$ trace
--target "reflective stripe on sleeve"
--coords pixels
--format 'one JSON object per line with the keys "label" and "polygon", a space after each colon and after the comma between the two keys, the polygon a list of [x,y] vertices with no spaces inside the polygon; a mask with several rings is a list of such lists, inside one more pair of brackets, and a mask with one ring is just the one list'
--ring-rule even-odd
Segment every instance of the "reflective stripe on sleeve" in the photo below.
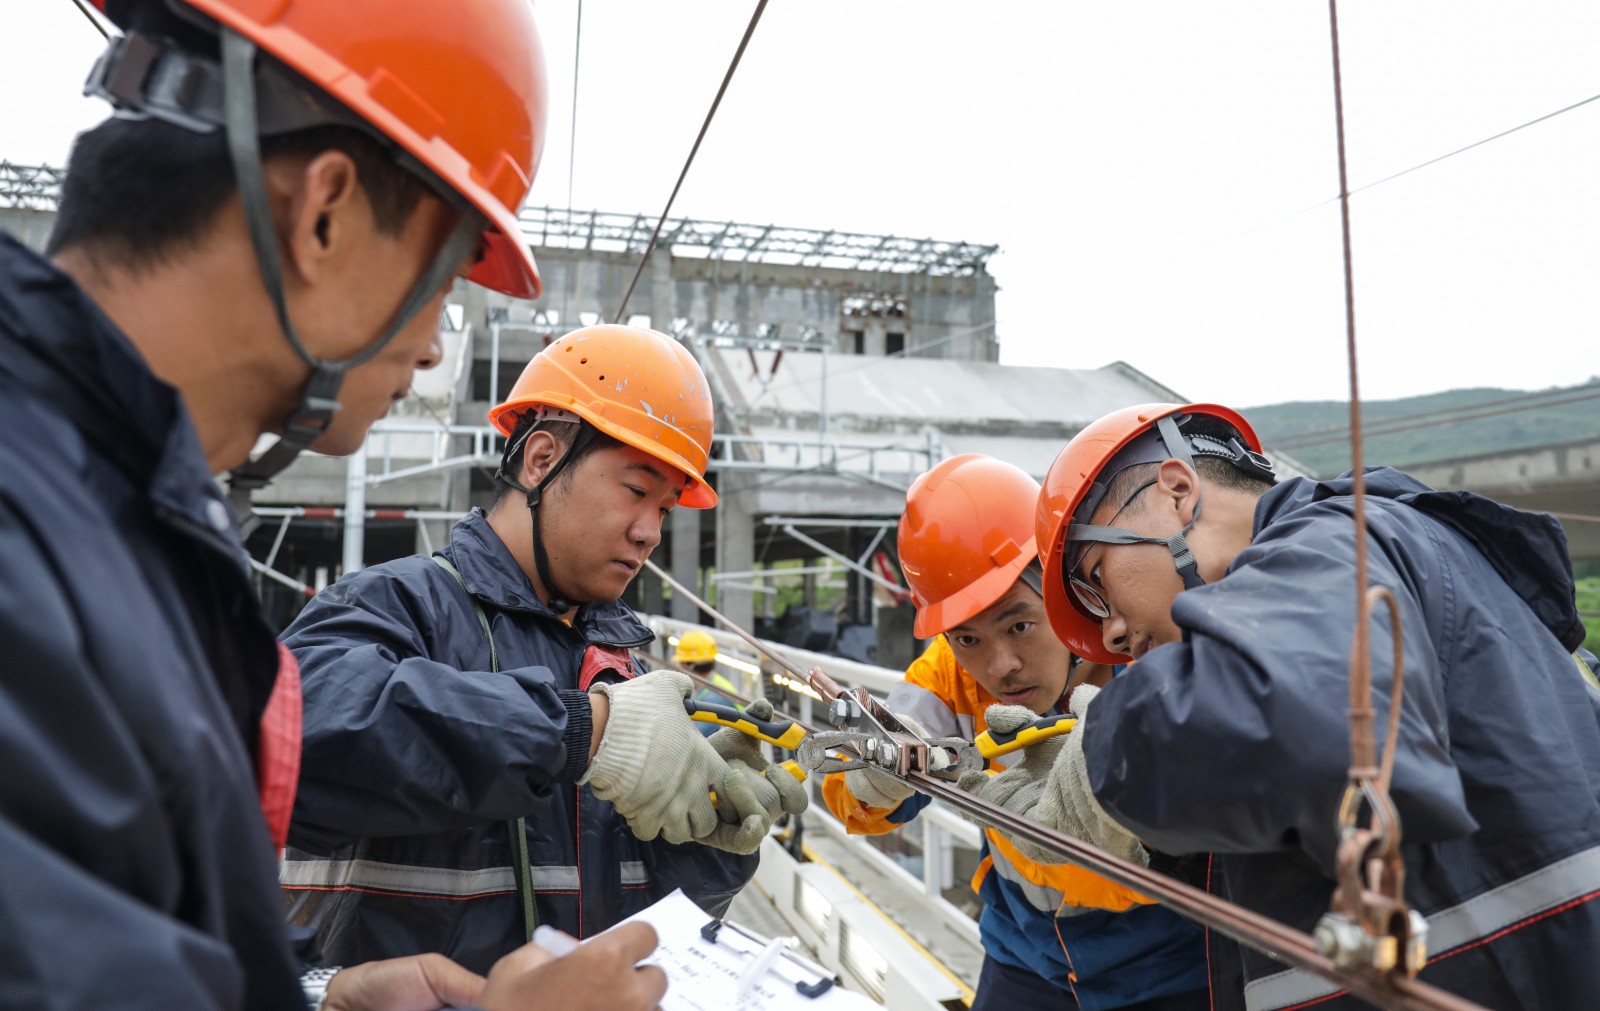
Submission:
{"label": "reflective stripe on sleeve", "polygon": [[[364,889],[451,898],[470,898],[515,891],[517,886],[513,869],[508,866],[467,870],[406,865],[366,860],[324,860],[299,858],[285,861],[280,866],[280,884],[286,888],[323,889]],[[576,866],[536,866],[529,869],[534,891],[578,891],[581,885]],[[651,878],[642,861],[626,861],[621,864],[621,884],[625,886],[647,884]]]}
{"label": "reflective stripe on sleeve", "polygon": [[957,737],[962,729],[956,715],[947,702],[934,692],[920,686],[902,682],[889,693],[885,705],[893,714],[910,716],[933,737]]}
{"label": "reflective stripe on sleeve", "polygon": [[[1572,902],[1600,895],[1600,846],[1579,852],[1454,906],[1448,907],[1428,916],[1430,961],[1444,958],[1457,949],[1536,920],[1540,915]],[[1293,1006],[1338,993],[1341,989],[1317,976],[1297,970],[1284,970],[1245,984],[1246,1007],[1251,1011],[1266,1011]]]}

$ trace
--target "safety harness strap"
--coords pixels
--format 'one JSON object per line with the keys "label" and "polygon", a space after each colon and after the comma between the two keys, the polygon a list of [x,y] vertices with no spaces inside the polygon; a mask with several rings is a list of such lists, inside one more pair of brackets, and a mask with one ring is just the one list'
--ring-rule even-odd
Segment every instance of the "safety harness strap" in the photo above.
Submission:
{"label": "safety harness strap", "polygon": [[[526,940],[531,941],[538,924],[538,920],[526,834],[525,819],[521,817],[505,821],[513,851],[513,868],[517,881],[517,888],[522,908]],[[490,623],[481,603],[467,588],[459,569],[442,555],[434,554],[432,560],[452,575],[470,601],[489,646],[491,672],[498,673],[500,668]]]}

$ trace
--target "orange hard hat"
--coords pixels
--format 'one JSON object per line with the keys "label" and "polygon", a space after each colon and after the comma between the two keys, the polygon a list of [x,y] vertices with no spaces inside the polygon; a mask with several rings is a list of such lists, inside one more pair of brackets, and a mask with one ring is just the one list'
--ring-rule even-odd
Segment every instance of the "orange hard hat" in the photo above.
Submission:
{"label": "orange hard hat", "polygon": [[1068,443],[1049,468],[1037,501],[1035,528],[1043,569],[1043,594],[1049,619],[1058,637],[1076,654],[1090,661],[1113,664],[1127,662],[1128,656],[1111,652],[1104,646],[1100,619],[1088,612],[1066,582],[1077,553],[1070,550],[1072,525],[1087,525],[1111,481],[1126,467],[1173,458],[1191,460],[1193,455],[1229,455],[1205,445],[1216,441],[1202,436],[1181,437],[1180,425],[1192,416],[1208,416],[1226,423],[1238,432],[1246,445],[1234,448],[1232,456],[1245,458],[1248,466],[1271,474],[1271,465],[1261,455],[1261,444],[1251,425],[1234,410],[1220,405],[1159,403],[1133,406],[1110,413],[1089,424]]}
{"label": "orange hard hat", "polygon": [[[538,269],[516,219],[541,157],[545,134],[547,91],[545,61],[529,0],[315,0],[167,0],[175,12],[187,8],[234,31],[339,102],[379,134],[391,140],[487,219],[480,258],[467,277],[478,284],[520,298],[536,298],[541,290]],[[94,0],[95,5],[122,27],[138,13],[133,0]]]}
{"label": "orange hard hat", "polygon": [[704,480],[713,437],[713,405],[705,375],[689,351],[677,340],[655,330],[604,323],[571,331],[550,344],[530,361],[514,385],[506,401],[489,410],[489,422],[509,438],[522,412],[540,405],[572,411],[604,434],[651,455],[689,478],[678,504],[691,508],[715,507],[719,496]]}
{"label": "orange hard hat", "polygon": [[1040,484],[1025,472],[1009,463],[978,454],[962,454],[943,461],[912,483],[897,537],[900,562],[917,609],[913,631],[918,638],[930,638],[966,621],[1004,596],[1036,556],[1033,520]]}

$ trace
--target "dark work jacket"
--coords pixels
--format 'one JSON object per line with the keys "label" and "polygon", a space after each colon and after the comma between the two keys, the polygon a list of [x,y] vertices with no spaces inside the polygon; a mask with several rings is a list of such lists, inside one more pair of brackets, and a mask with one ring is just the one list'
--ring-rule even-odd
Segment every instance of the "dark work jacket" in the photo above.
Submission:
{"label": "dark work jacket", "polygon": [[[1466,492],[1436,492],[1396,470],[1369,472],[1367,515],[1370,584],[1393,591],[1402,619],[1404,668],[1402,718],[1391,792],[1402,822],[1406,899],[1430,920],[1429,961],[1420,978],[1492,1008],[1593,1007],[1600,986],[1600,793],[1600,695],[1579,675],[1571,654],[1582,638],[1564,535],[1553,517],[1517,511]],[[1212,887],[1230,899],[1308,932],[1327,908],[1333,891],[1338,809],[1349,766],[1348,674],[1355,615],[1353,499],[1347,478],[1324,482],[1295,479],[1267,493],[1256,508],[1254,538],[1217,583],[1182,592],[1172,609],[1185,641],[1153,650],[1100,693],[1087,724],[1085,746],[1092,789],[1108,811],[1145,841],[1168,853],[1214,852]],[[1299,1006],[1335,994],[1331,984],[1245,951],[1245,1003],[1253,1009]],[[1380,605],[1371,623],[1372,684],[1380,748],[1389,709],[1393,644],[1387,611]],[[1346,995],[1319,1007],[1365,1006]],[[1213,974],[1231,968],[1213,951]]]}
{"label": "dark work jacket", "polygon": [[330,964],[437,950],[481,972],[524,938],[506,819],[524,817],[540,921],[582,938],[600,932],[679,887],[709,911],[720,914],[753,873],[757,861],[702,846],[638,841],[615,809],[575,783],[586,767],[590,729],[587,696],[580,690],[580,665],[589,646],[633,648],[651,641],[652,633],[620,602],[584,605],[570,628],[536,598],[529,581],[479,510],[456,524],[443,554],[455,565],[491,623],[500,673],[492,673],[488,643],[469,598],[451,574],[425,555],[408,557],[350,574],[317,596],[284,635],[302,665],[305,695],[305,757],[288,859],[282,871],[296,922],[315,926]]}
{"label": "dark work jacket", "polygon": [[0,235],[0,816],[0,1008],[305,1009],[276,884],[276,860],[258,800],[251,752],[279,664],[271,631],[258,614],[238,538],[178,392],[154,377],[135,348],[70,279],[8,237]]}

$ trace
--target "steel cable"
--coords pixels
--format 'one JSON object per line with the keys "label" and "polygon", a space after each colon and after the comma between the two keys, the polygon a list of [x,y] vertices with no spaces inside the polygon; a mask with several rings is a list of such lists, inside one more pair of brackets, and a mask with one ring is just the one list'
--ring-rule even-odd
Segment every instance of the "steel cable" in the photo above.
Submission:
{"label": "steel cable", "polygon": [[624,322],[626,308],[633,292],[657,244],[662,230],[677,196],[704,138],[766,6],[768,0],[758,0],[750,21],[737,48],[655,227],[615,314],[613,323]]}

